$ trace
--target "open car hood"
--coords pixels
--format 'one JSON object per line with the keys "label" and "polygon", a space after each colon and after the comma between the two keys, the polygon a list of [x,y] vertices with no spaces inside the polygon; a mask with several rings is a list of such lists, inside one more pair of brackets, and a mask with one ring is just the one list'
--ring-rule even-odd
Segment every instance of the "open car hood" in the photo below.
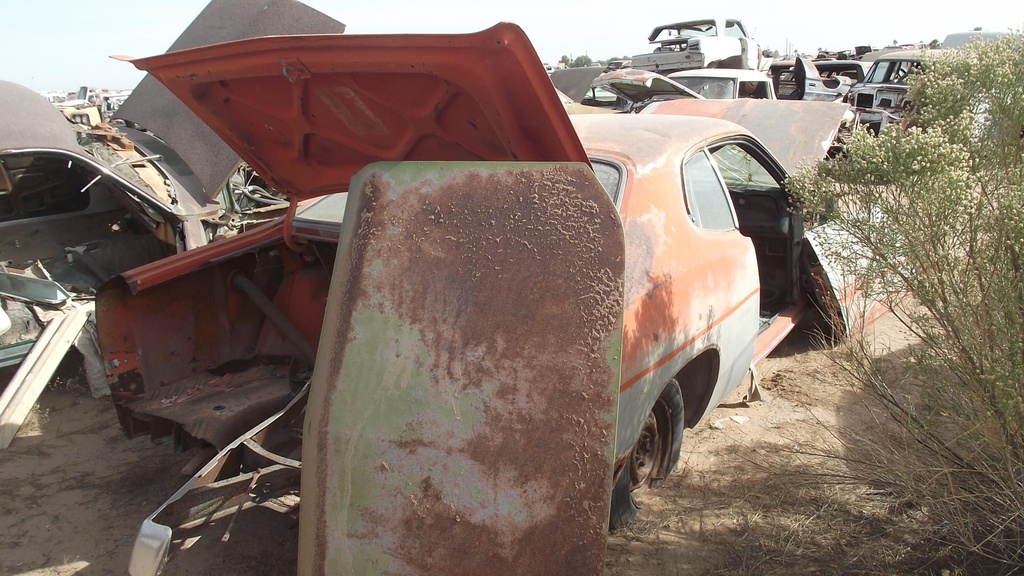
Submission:
{"label": "open car hood", "polygon": [[757,137],[791,175],[802,166],[823,159],[833,145],[846,118],[850,113],[849,106],[841,102],[789,101],[745,98],[732,100],[694,99],[676,100],[656,103],[644,109],[643,113],[690,115],[724,119],[744,127]]}
{"label": "open car hood", "polygon": [[570,68],[558,69],[551,72],[549,76],[552,82],[556,88],[577,103],[581,103],[590,91],[591,85],[595,78],[603,73],[603,69],[599,67],[583,67],[581,68]]}
{"label": "open car hood", "polygon": [[347,190],[351,177],[368,163],[386,160],[499,160],[587,162],[586,154],[540,61],[524,32],[517,25],[502,23],[478,33],[451,35],[320,35],[264,37],[197,48],[131,61],[135,66],[153,75],[182,101],[278,191],[303,199]]}
{"label": "open car hood", "polygon": [[594,79],[592,86],[602,88],[635,104],[646,101],[652,98],[665,95],[687,99],[698,99],[703,98],[691,90],[659,73],[629,68],[607,72]]}
{"label": "open car hood", "polygon": [[27,88],[11,82],[0,80],[0,100],[4,103],[0,109],[0,153],[31,149],[61,150],[81,156],[86,153],[77,140],[75,134],[67,119],[59,110],[38,94]]}
{"label": "open car hood", "polygon": [[[150,141],[145,147],[151,155],[166,153],[168,147],[175,160],[172,165],[178,172],[186,175],[178,192],[181,202],[195,206],[211,206],[215,215],[219,207],[216,202],[223,188],[238,167],[240,157],[177,98],[155,79],[147,74],[114,114],[115,118],[123,120],[131,126],[141,126],[153,134],[146,136],[137,132],[129,136],[137,145],[140,135]],[[344,33],[345,25],[297,0],[211,0],[208,4],[166,51],[171,52],[248,38],[275,35]],[[154,142],[153,135],[163,142]]]}

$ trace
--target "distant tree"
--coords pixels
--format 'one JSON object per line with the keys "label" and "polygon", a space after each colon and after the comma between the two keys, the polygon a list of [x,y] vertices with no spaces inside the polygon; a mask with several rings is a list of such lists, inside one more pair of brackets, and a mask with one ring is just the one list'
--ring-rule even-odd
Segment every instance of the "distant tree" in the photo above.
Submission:
{"label": "distant tree", "polygon": [[568,67],[571,63],[571,58],[567,55],[562,55],[559,61],[559,63],[560,63]]}
{"label": "distant tree", "polygon": [[928,43],[928,47],[931,49],[936,49],[940,48],[941,44],[941,42],[937,39],[933,39]]}
{"label": "distant tree", "polygon": [[569,66],[573,68],[586,67],[590,66],[593,62],[589,56],[585,55],[581,55],[576,58]]}

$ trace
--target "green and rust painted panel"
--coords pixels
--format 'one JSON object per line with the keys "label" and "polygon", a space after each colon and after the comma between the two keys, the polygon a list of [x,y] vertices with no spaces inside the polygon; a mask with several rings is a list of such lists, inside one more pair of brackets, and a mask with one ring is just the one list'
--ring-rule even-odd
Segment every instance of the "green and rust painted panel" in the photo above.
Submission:
{"label": "green and rust painted panel", "polygon": [[446,162],[442,163],[377,163],[364,168],[353,181],[311,389],[304,436],[299,571],[302,575],[441,574],[602,574],[611,485],[621,349],[624,240],[617,211],[588,166],[570,163]]}

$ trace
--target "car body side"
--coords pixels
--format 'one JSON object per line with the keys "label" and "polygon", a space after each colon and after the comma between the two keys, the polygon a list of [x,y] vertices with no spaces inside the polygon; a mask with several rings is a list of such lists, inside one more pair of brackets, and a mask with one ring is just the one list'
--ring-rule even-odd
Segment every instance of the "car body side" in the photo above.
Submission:
{"label": "car body side", "polygon": [[629,116],[597,121],[574,116],[574,123],[593,161],[614,161],[623,171],[620,211],[624,224],[627,257],[624,322],[624,345],[617,453],[620,463],[637,439],[642,422],[664,386],[696,358],[706,354],[705,361],[720,368],[708,381],[696,383],[680,382],[686,398],[688,384],[705,392],[694,407],[688,407],[687,425],[691,427],[738,384],[750,366],[758,327],[758,267],[751,242],[736,230],[704,230],[694,226],[686,202],[682,167],[688,159],[703,152],[704,142],[746,134],[737,126],[712,120],[680,117]]}

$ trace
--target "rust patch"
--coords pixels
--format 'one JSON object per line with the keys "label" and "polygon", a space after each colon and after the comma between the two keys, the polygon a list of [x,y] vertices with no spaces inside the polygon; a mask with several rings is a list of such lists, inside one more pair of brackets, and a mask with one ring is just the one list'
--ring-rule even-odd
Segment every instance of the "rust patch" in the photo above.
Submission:
{"label": "rust patch", "polygon": [[158,419],[180,425],[184,431],[221,449],[249,429],[282,408],[294,394],[286,366],[272,366],[263,364],[240,372],[217,375],[205,372],[169,385],[153,387],[141,396],[122,402],[123,409],[149,419]]}
{"label": "rust patch", "polygon": [[[324,415],[332,413],[334,401],[337,396],[337,380],[342,368],[343,352],[340,345],[349,341],[352,325],[352,316],[359,295],[365,293],[362,288],[367,243],[380,232],[372,227],[371,217],[378,196],[388,192],[388,188],[381,189],[381,182],[372,180],[362,189],[361,194],[350,194],[348,204],[358,202],[359,225],[348,225],[348,230],[356,230],[356,236],[350,240],[348,251],[339,252],[335,267],[337,273],[334,278],[341,278],[344,283],[331,289],[337,299],[340,293],[340,305],[337,312],[324,318],[326,323],[337,327],[335,346],[326,356],[318,350],[321,367],[325,362],[329,390],[321,395]],[[327,458],[320,458],[305,464],[305,472],[315,477],[314,482],[303,482],[304,486],[313,486],[318,493],[310,495],[305,487],[307,501],[311,500],[322,504],[313,507],[312,549],[316,551],[313,568],[316,574],[326,574],[325,566],[319,561],[327,547],[328,531],[326,513],[327,492],[333,484],[329,481],[330,463]],[[330,446],[331,427],[324,425],[310,431],[306,425],[304,434],[315,437],[315,445],[320,448]],[[344,247],[346,239],[343,235],[339,240],[339,245]],[[307,424],[316,420],[307,416]]]}
{"label": "rust patch", "polygon": [[[621,226],[611,204],[593,201],[596,181],[577,166],[555,166],[541,170],[461,170],[442,184],[428,182],[402,189],[406,201],[382,201],[373,209],[363,209],[353,253],[364,259],[365,239],[386,229],[386,238],[405,237],[404,244],[380,242],[373,246],[372,261],[386,264],[369,271],[360,259],[351,263],[353,277],[366,277],[358,286],[348,285],[349,301],[399,319],[417,329],[429,353],[421,367],[429,373],[436,400],[476,390],[485,396],[481,422],[464,442],[446,443],[448,436],[436,432],[438,422],[425,415],[415,426],[433,432],[432,440],[394,444],[414,460],[425,448],[439,454],[455,452],[480,471],[465,479],[468,486],[487,485],[499,502],[504,495],[515,495],[527,508],[525,520],[504,527],[488,509],[495,501],[466,509],[466,497],[453,502],[454,479],[441,471],[420,481],[418,492],[388,516],[378,508],[362,509],[362,516],[392,525],[393,532],[405,535],[387,551],[412,573],[480,574],[511,573],[548,574],[601,573],[611,470],[610,454],[617,397],[609,385],[618,376],[606,358],[608,338],[621,326],[623,251]],[[379,174],[370,177],[368,204],[390,192],[388,181]],[[337,382],[344,346],[354,334],[338,338],[329,378]]]}

